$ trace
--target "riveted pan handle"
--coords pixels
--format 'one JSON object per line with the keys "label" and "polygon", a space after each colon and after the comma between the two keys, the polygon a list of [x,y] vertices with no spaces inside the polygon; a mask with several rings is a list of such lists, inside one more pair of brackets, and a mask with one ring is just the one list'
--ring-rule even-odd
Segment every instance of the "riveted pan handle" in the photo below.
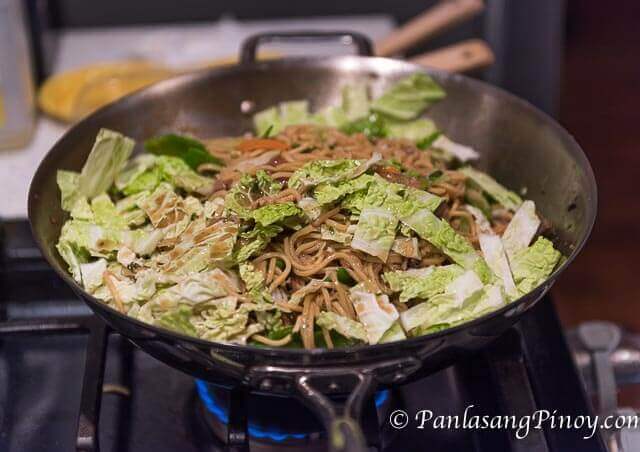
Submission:
{"label": "riveted pan handle", "polygon": [[373,46],[369,38],[362,34],[356,32],[342,31],[292,31],[290,32],[270,32],[262,33],[251,36],[244,41],[241,47],[240,56],[240,61],[242,64],[251,63],[256,61],[257,51],[258,47],[263,44],[273,42],[299,42],[304,43],[334,41],[342,43],[344,45],[351,45],[355,47],[359,56],[373,56]]}
{"label": "riveted pan handle", "polygon": [[[369,400],[378,385],[400,384],[423,366],[421,360],[413,356],[401,356],[397,358],[347,367],[306,367],[255,366],[248,369],[245,378],[245,384],[264,392],[295,396],[311,410],[320,419],[328,434],[330,452],[367,452],[367,445],[360,424],[361,413],[365,401]],[[341,397],[347,394],[346,402]]]}
{"label": "riveted pan handle", "polygon": [[324,393],[328,375],[301,375],[296,380],[296,386],[298,397],[301,401],[309,406],[320,418],[327,432],[330,452],[366,452],[368,448],[360,423],[362,408],[365,401],[372,396],[377,384],[372,376],[358,371],[353,371],[333,376],[345,380],[353,379],[353,388],[349,396],[344,404],[338,403],[328,397]]}

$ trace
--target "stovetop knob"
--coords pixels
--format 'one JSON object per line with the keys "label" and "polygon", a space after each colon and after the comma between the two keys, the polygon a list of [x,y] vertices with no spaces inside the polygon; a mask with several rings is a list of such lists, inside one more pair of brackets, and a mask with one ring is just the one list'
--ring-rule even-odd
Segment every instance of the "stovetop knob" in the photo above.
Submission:
{"label": "stovetop knob", "polygon": [[605,352],[609,353],[616,349],[620,342],[621,338],[621,332],[619,327],[613,323],[602,321],[594,321],[581,324],[578,328],[578,334],[585,348],[592,352]]}
{"label": "stovetop knob", "polygon": [[585,322],[578,327],[578,335],[586,350],[591,354],[596,381],[598,388],[598,412],[606,414],[612,414],[617,408],[617,388],[614,370],[610,360],[610,354],[617,348],[620,343],[621,337],[621,329],[613,323],[601,321]]}

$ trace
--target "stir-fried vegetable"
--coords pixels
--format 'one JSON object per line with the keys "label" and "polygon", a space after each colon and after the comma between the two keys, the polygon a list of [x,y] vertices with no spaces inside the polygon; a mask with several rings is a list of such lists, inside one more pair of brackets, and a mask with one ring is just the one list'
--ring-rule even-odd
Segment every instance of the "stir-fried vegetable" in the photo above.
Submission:
{"label": "stir-fried vegetable", "polygon": [[88,292],[119,311],[147,323],[212,341],[269,346],[335,347],[358,344],[378,344],[439,331],[484,315],[535,289],[553,272],[563,256],[540,233],[541,220],[532,201],[523,200],[488,175],[466,164],[480,155],[473,149],[449,139],[432,120],[417,117],[445,94],[428,75],[419,74],[399,82],[371,101],[366,84],[345,85],[339,105],[328,105],[313,113],[307,100],[286,101],[254,115],[255,135],[202,141],[171,133],[145,141],[146,153],[131,157],[135,142],[115,131],[101,130],[83,168],[79,172],[62,169],[57,174],[61,206],[68,214],[56,246],[74,280]]}

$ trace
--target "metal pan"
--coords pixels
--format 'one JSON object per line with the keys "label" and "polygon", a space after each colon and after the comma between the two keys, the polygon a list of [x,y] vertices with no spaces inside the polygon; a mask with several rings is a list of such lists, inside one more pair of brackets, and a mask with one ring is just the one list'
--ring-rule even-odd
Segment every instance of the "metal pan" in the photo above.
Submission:
{"label": "metal pan", "polygon": [[[591,167],[577,143],[556,122],[527,103],[499,89],[463,76],[427,70],[447,92],[447,98],[430,108],[429,115],[454,140],[473,145],[481,154],[479,166],[513,189],[527,188],[527,197],[534,200],[541,213],[555,225],[554,243],[569,258],[537,289],[504,308],[457,327],[400,342],[330,350],[302,350],[263,348],[215,343],[185,336],[129,318],[84,292],[69,275],[54,246],[67,215],[62,211],[55,177],[57,169],[81,169],[99,129],[106,126],[139,140],[168,131],[187,131],[201,137],[237,135],[251,129],[250,107],[261,109],[281,101],[308,98],[315,109],[338,101],[342,85],[356,81],[368,81],[375,95],[395,81],[415,72],[426,72],[423,67],[393,59],[371,57],[371,43],[361,35],[343,32],[266,34],[256,36],[243,43],[240,65],[185,75],[159,83],[123,99],[92,114],[69,130],[46,155],[33,178],[29,195],[29,217],[35,238],[49,264],[101,318],[139,347],[160,360],[183,371],[215,383],[241,385],[255,391],[296,396],[308,404],[325,423],[333,450],[364,450],[364,440],[357,422],[363,402],[374,388],[404,383],[427,375],[484,346],[504,332],[543,296],[582,248],[592,228],[596,213],[596,186]],[[332,39],[356,46],[359,56],[284,59],[265,62],[255,62],[256,48],[264,42],[283,39],[303,41]],[[346,404],[335,403],[331,395],[348,395]]]}

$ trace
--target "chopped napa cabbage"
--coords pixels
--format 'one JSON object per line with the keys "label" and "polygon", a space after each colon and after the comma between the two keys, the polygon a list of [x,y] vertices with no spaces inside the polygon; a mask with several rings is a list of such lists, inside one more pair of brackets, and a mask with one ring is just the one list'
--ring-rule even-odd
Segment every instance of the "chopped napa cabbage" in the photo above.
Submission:
{"label": "chopped napa cabbage", "polygon": [[400,302],[406,302],[415,298],[427,299],[444,292],[447,286],[455,279],[463,274],[464,270],[459,265],[447,265],[445,266],[432,266],[419,269],[413,269],[402,271],[388,272],[384,273],[384,278],[394,292],[400,292],[399,299]]}
{"label": "chopped napa cabbage", "polygon": [[[209,248],[209,258],[215,263],[219,265],[224,266],[231,262],[234,247],[238,237],[238,226],[236,223],[228,221],[223,221],[216,223],[217,227],[210,233],[208,242],[207,244]],[[210,225],[207,229],[211,229]]]}
{"label": "chopped napa cabbage", "polygon": [[178,187],[190,192],[199,192],[211,187],[213,183],[212,179],[199,174],[189,167],[187,163],[178,157],[166,156],[159,156],[156,160],[157,167],[161,173],[163,179]]}
{"label": "chopped napa cabbage", "polygon": [[171,186],[167,184],[162,184],[157,187],[155,191],[141,202],[141,207],[147,215],[152,225],[163,233],[164,238],[169,239],[178,238],[187,228],[191,220],[185,209],[185,205],[184,200],[172,190]]}
{"label": "chopped napa cabbage", "polygon": [[94,222],[99,225],[117,229],[127,229],[127,221],[123,216],[119,215],[114,204],[106,193],[104,193],[92,199],[91,203],[92,217]]}
{"label": "chopped napa cabbage", "polygon": [[317,160],[306,164],[301,168],[295,171],[289,179],[288,184],[289,187],[298,190],[322,184],[333,184],[348,180],[357,178],[362,175],[374,165],[383,160],[380,153],[374,152],[371,158],[365,161],[354,160],[350,159],[326,160]]}
{"label": "chopped napa cabbage", "polygon": [[[201,252],[206,255],[208,263],[224,266],[232,262],[232,252],[238,236],[238,223],[224,219],[208,225],[204,217],[199,217],[188,224],[187,228],[180,234],[179,239],[173,248],[167,252],[156,255],[155,260],[161,265],[172,265],[181,259],[186,259],[185,255],[191,253],[195,260],[200,260]],[[187,264],[186,260],[182,260],[181,265]],[[158,231],[163,232],[160,228]]]}
{"label": "chopped napa cabbage", "polygon": [[59,254],[66,263],[71,274],[75,281],[82,284],[81,265],[87,262],[88,258],[88,254],[85,249],[79,247],[73,242],[62,238],[62,235],[61,238],[56,245],[56,248]]}
{"label": "chopped napa cabbage", "polygon": [[371,183],[373,183],[376,179],[375,177],[367,174],[364,174],[353,179],[333,184],[323,184],[316,187],[314,191],[314,196],[317,202],[322,205],[332,204],[345,196],[360,191],[366,191]]}
{"label": "chopped napa cabbage", "polygon": [[246,345],[247,342],[252,335],[262,332],[265,329],[264,326],[258,323],[249,324],[243,332],[234,335],[230,337],[228,341],[235,344]]}
{"label": "chopped napa cabbage", "polygon": [[371,103],[372,110],[400,120],[410,120],[415,118],[421,114],[432,102],[439,100],[445,97],[445,91],[427,74],[419,73],[410,76],[400,81],[388,89],[378,98]]}
{"label": "chopped napa cabbage", "polygon": [[510,261],[514,279],[517,287],[520,294],[523,295],[533,290],[545,281],[545,280],[554,270],[561,258],[561,253],[554,249],[552,242],[543,237],[539,237],[531,246],[515,253],[514,257]]}
{"label": "chopped napa cabbage", "polygon": [[507,255],[504,248],[503,243],[500,237],[494,234],[481,233],[478,235],[480,247],[486,262],[489,267],[498,278],[504,287],[506,292],[510,297],[515,298],[518,294],[513,278]]}
{"label": "chopped napa cabbage", "polygon": [[[127,306],[148,300],[156,295],[156,277],[154,273],[149,271],[143,271],[136,275],[136,280],[134,281],[121,274],[122,267],[113,263],[108,266],[107,272],[103,274],[103,278],[109,278],[111,282],[106,291],[101,292],[102,287],[95,291],[93,296],[100,297],[106,301],[112,301],[115,291],[122,302]],[[167,307],[167,303],[171,305],[175,305],[172,300],[167,300],[162,303],[161,308]]]}
{"label": "chopped napa cabbage", "polygon": [[296,101],[281,102],[278,107],[274,106],[261,111],[257,113],[253,116],[254,127],[257,136],[264,136],[268,133],[271,135],[275,135],[281,132],[285,128],[290,125],[305,124],[305,123],[314,122],[314,118],[309,115],[309,103],[305,100],[298,100]]}
{"label": "chopped napa cabbage", "polygon": [[191,322],[192,308],[185,306],[180,306],[176,309],[165,313],[155,322],[160,326],[187,335],[196,335],[196,330]]}
{"label": "chopped napa cabbage", "polygon": [[188,196],[183,199],[184,211],[189,215],[199,217],[203,214],[203,205],[200,200],[192,196]]}
{"label": "chopped napa cabbage", "polygon": [[311,281],[291,294],[288,303],[294,305],[299,305],[307,295],[316,292],[322,288],[329,285],[324,281],[316,279],[311,279]]}
{"label": "chopped napa cabbage", "polygon": [[310,122],[309,113],[309,103],[305,100],[301,100],[297,101],[293,101],[283,102],[279,104],[280,110],[280,123],[282,128],[285,128],[290,125],[304,124]]}
{"label": "chopped napa cabbage", "polygon": [[431,333],[469,321],[502,307],[505,303],[500,286],[490,285],[469,297],[462,306],[457,307],[448,302],[451,298],[441,295],[442,301],[436,304],[427,302],[421,303],[402,313],[401,320],[405,328],[409,328],[409,336],[417,336]]}
{"label": "chopped napa cabbage", "polygon": [[146,221],[146,214],[140,209],[135,209],[121,214],[125,222],[129,226],[134,226],[132,227],[143,225]]}
{"label": "chopped napa cabbage", "polygon": [[282,126],[279,113],[278,108],[274,106],[266,109],[254,114],[253,119],[255,131],[257,136],[264,136],[267,131],[270,131],[273,136],[282,130]]}
{"label": "chopped napa cabbage", "polygon": [[502,292],[502,288],[498,285],[488,285],[484,288],[481,296],[476,303],[470,306],[474,318],[496,310],[506,304],[505,298]]}
{"label": "chopped napa cabbage", "polygon": [[74,171],[58,170],[56,175],[56,179],[60,192],[62,209],[70,212],[73,208],[77,201],[83,198],[79,191],[79,186],[80,174]]}
{"label": "chopped napa cabbage", "polygon": [[363,324],[346,317],[337,314],[333,312],[327,312],[323,311],[317,316],[316,323],[320,326],[330,330],[334,330],[343,336],[366,342],[368,338],[366,330]]}
{"label": "chopped napa cabbage", "polygon": [[389,301],[388,296],[384,295],[377,295],[366,291],[359,284],[350,289],[350,297],[359,320],[364,325],[367,335],[368,344],[374,344],[378,343],[384,334],[399,317],[397,310]]}
{"label": "chopped napa cabbage", "polygon": [[438,134],[439,132],[434,122],[425,118],[421,118],[409,122],[403,121],[387,121],[388,136],[394,138],[403,138],[418,143],[428,140]]}
{"label": "chopped napa cabbage", "polygon": [[206,219],[210,219],[216,217],[221,216],[224,210],[224,198],[218,197],[217,198],[211,199],[206,200],[203,206],[203,213]]}
{"label": "chopped napa cabbage", "polygon": [[74,219],[79,220],[94,221],[92,208],[85,197],[79,197],[76,201],[73,207],[70,212],[70,216]]}
{"label": "chopped napa cabbage", "polygon": [[255,174],[254,179],[254,186],[253,190],[263,195],[273,195],[279,192],[282,188],[281,183],[275,180],[270,176],[262,169]]}
{"label": "chopped napa cabbage", "polygon": [[309,186],[313,186],[325,183],[333,183],[348,179],[350,174],[360,165],[360,160],[343,159],[339,160],[316,160],[306,164],[301,168],[294,172],[288,181],[289,188],[299,189]]}
{"label": "chopped napa cabbage", "polygon": [[[192,320],[198,335],[206,340],[222,342],[233,342],[234,337],[242,341],[246,341],[247,335],[247,325],[249,314],[247,310],[237,309],[235,307],[217,306],[211,309],[204,310],[199,317]],[[263,328],[260,324],[257,331],[261,331]],[[256,332],[253,328],[251,332]]]}
{"label": "chopped napa cabbage", "polygon": [[140,208],[145,199],[152,193],[148,191],[144,191],[128,196],[117,201],[115,204],[117,212],[120,213]]}
{"label": "chopped napa cabbage", "polygon": [[420,259],[421,256],[418,243],[418,239],[415,237],[399,237],[395,238],[391,248],[391,250],[403,256],[414,259]]}
{"label": "chopped napa cabbage", "polygon": [[346,85],[342,91],[342,109],[345,113],[346,118],[350,121],[354,121],[367,115],[369,111],[369,99],[367,89],[367,85],[363,83],[358,83],[360,84]]}
{"label": "chopped napa cabbage", "polygon": [[[369,184],[365,204],[369,206],[383,206],[393,211],[401,221],[411,223],[414,216],[419,215],[422,210],[434,211],[439,206],[443,199],[427,192],[399,184],[391,183],[380,177],[374,177],[374,183]],[[415,221],[419,221],[418,217]]]}
{"label": "chopped napa cabbage", "polygon": [[125,222],[129,226],[141,226],[146,222],[147,218],[146,212],[140,208],[145,199],[152,193],[146,191],[142,191],[118,200],[115,205],[115,208],[118,215],[122,216]]}
{"label": "chopped napa cabbage", "polygon": [[380,339],[379,343],[383,343],[392,342],[398,341],[406,339],[406,335],[399,320],[396,320],[392,325],[383,335]]}
{"label": "chopped napa cabbage", "polygon": [[132,250],[125,246],[123,246],[118,249],[116,256],[116,261],[124,267],[129,267],[136,262],[136,254]]}
{"label": "chopped napa cabbage", "polygon": [[125,231],[121,233],[121,243],[131,249],[137,256],[147,256],[153,253],[161,240],[165,237],[164,231],[159,229],[151,230],[137,229],[130,231]]}
{"label": "chopped napa cabbage", "polygon": [[389,252],[395,238],[395,233],[398,222],[397,217],[389,210],[379,207],[366,207],[360,214],[359,220],[350,246],[371,255],[379,258],[383,261],[387,260]]}
{"label": "chopped napa cabbage", "polygon": [[535,210],[535,205],[533,201],[528,200],[523,202],[514,215],[504,232],[502,238],[505,250],[509,259],[513,259],[516,253],[528,247],[537,232],[541,222],[537,216]]}
{"label": "chopped napa cabbage", "polygon": [[349,194],[345,195],[342,200],[340,204],[341,208],[350,211],[352,214],[359,215],[362,210],[364,209],[367,192],[366,190],[362,190]]}
{"label": "chopped napa cabbage", "polygon": [[269,204],[252,211],[252,216],[257,223],[264,227],[266,227],[277,222],[281,222],[290,217],[301,215],[302,211],[292,202],[284,202],[286,203]]}
{"label": "chopped napa cabbage", "polygon": [[489,267],[500,281],[509,297],[515,298],[518,294],[512,275],[508,259],[502,239],[493,232],[489,221],[480,209],[469,205],[464,206],[472,215],[479,230],[478,237],[481,250],[485,260]]}
{"label": "chopped napa cabbage", "polygon": [[319,111],[312,116],[312,121],[316,124],[331,127],[337,128],[341,128],[346,125],[350,121],[346,113],[342,107],[336,106],[329,106]]}
{"label": "chopped napa cabbage", "polygon": [[273,340],[278,340],[283,338],[290,334],[293,326],[284,324],[281,311],[275,311],[269,312],[265,310],[263,311],[256,311],[256,318],[260,325],[264,327],[266,337]]}
{"label": "chopped napa cabbage", "polygon": [[258,171],[255,176],[244,175],[229,191],[225,197],[224,204],[225,209],[232,212],[243,219],[247,219],[251,218],[251,206],[254,201],[264,196],[270,196],[276,194],[283,187],[276,181],[275,181],[263,171]]}
{"label": "chopped napa cabbage", "polygon": [[470,205],[465,205],[465,209],[471,213],[478,228],[480,232],[489,234],[493,232],[491,225],[488,219],[482,210],[474,206]]}
{"label": "chopped napa cabbage", "polygon": [[481,189],[472,186],[468,184],[465,191],[465,202],[469,205],[480,210],[484,215],[486,217],[492,217],[492,206],[490,201],[483,191]]}
{"label": "chopped napa cabbage", "polygon": [[[162,267],[162,271],[170,279],[176,281],[186,275],[203,271],[213,263],[210,254],[211,244],[204,245],[192,247],[179,257],[171,260],[168,264]],[[165,257],[165,255],[172,255],[168,252],[156,257],[156,260],[161,257]]]}
{"label": "chopped napa cabbage", "polygon": [[[378,183],[372,184],[369,188],[365,201],[365,205],[376,205],[391,209],[398,219],[413,230],[422,238],[430,242],[462,267],[476,271],[483,281],[488,282],[491,277],[491,272],[487,265],[468,240],[453,229],[448,222],[437,217],[432,211],[436,209],[443,199],[423,191],[405,187],[398,184],[389,183],[380,178]],[[399,195],[403,190],[404,196]]]}
{"label": "chopped napa cabbage", "polygon": [[447,137],[443,135],[439,135],[431,144],[432,148],[438,149],[449,155],[454,157],[461,162],[465,162],[479,158],[479,153],[472,148],[452,141]]}
{"label": "chopped napa cabbage", "polygon": [[262,290],[264,286],[264,277],[262,273],[256,270],[252,263],[243,263],[239,265],[239,272],[242,279],[245,284],[247,291],[252,291],[257,289]]}
{"label": "chopped napa cabbage", "polygon": [[465,269],[474,270],[480,277],[483,281],[488,282],[491,278],[491,271],[482,257],[476,251],[471,243],[464,237],[456,232],[447,221],[439,218],[428,209],[422,209],[415,214],[409,217],[400,217],[400,220],[413,229],[419,236],[432,244],[454,261]]}
{"label": "chopped napa cabbage", "polygon": [[506,208],[515,211],[523,202],[521,198],[515,193],[509,190],[499,183],[493,178],[487,174],[471,167],[467,167],[461,168],[459,171],[466,175],[466,177],[478,186],[492,198]]}
{"label": "chopped napa cabbage", "polygon": [[80,264],[80,270],[83,288],[90,293],[92,293],[103,284],[103,275],[107,268],[107,261],[104,259],[100,259],[89,263]]}
{"label": "chopped napa cabbage", "polygon": [[174,299],[180,303],[193,305],[207,302],[211,300],[230,296],[239,291],[239,288],[234,280],[221,270],[216,268],[212,270],[190,274],[179,282],[178,284],[167,289],[167,293],[176,298]]}
{"label": "chopped napa cabbage", "polygon": [[444,292],[452,296],[451,301],[455,307],[460,307],[465,300],[483,288],[483,284],[474,271],[468,270],[448,284]]}
{"label": "chopped napa cabbage", "polygon": [[156,157],[150,154],[142,154],[131,160],[117,176],[115,182],[115,187],[127,196],[146,191],[152,191],[163,181],[163,175],[159,167],[156,166]]}
{"label": "chopped napa cabbage", "polygon": [[238,262],[243,262],[261,251],[266,247],[273,237],[277,236],[284,229],[280,226],[272,223],[271,225],[264,227],[257,225],[250,231],[241,233],[239,242],[240,246],[236,253],[235,260]]}
{"label": "chopped napa cabbage", "polygon": [[303,211],[305,216],[311,221],[316,220],[320,216],[322,212],[322,208],[318,201],[311,197],[303,197],[298,201],[297,206]]}
{"label": "chopped napa cabbage", "polygon": [[402,204],[394,205],[394,208],[406,224],[413,223],[419,220],[421,211],[425,210],[433,212],[437,209],[444,199],[425,191],[408,187],[410,188],[405,188],[404,201]]}
{"label": "chopped napa cabbage", "polygon": [[92,149],[81,171],[79,179],[79,193],[83,196],[91,198],[100,194],[108,190],[113,183],[117,175],[125,165],[135,145],[135,142],[119,133],[106,129],[101,129],[98,134]]}
{"label": "chopped napa cabbage", "polygon": [[[80,255],[100,257],[106,257],[113,252],[117,250],[122,241],[124,231],[97,225],[86,221],[78,220],[70,220],[65,223],[62,228],[58,244],[60,245],[69,244],[75,255]],[[64,253],[59,253],[71,267],[72,264],[65,256],[69,254],[69,250],[65,248]]]}
{"label": "chopped napa cabbage", "polygon": [[321,237],[323,240],[327,240],[345,244],[349,243],[352,239],[352,235],[348,232],[343,232],[325,224],[322,224],[320,228]]}
{"label": "chopped napa cabbage", "polygon": [[401,313],[400,320],[405,330],[412,336],[424,334],[440,329],[439,326],[450,327],[472,319],[504,304],[501,289],[497,286],[489,285],[484,287],[473,271],[467,271],[448,284],[444,292]]}

